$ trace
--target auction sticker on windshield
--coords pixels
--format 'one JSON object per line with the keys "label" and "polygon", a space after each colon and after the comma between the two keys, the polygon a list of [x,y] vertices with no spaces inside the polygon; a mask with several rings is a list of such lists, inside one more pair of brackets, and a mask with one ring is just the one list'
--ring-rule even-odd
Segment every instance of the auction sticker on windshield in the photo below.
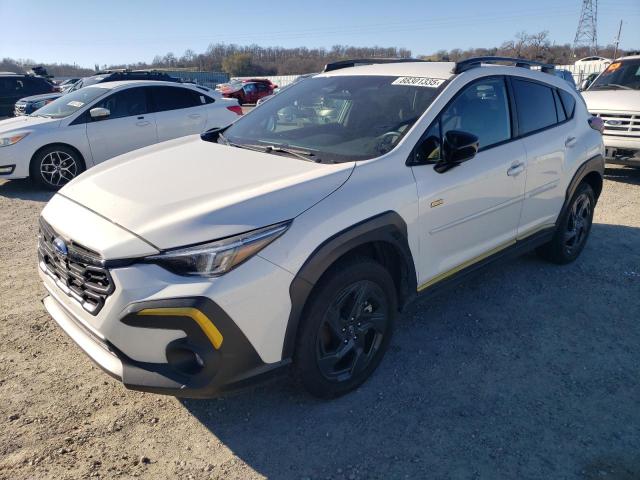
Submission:
{"label": "auction sticker on windshield", "polygon": [[400,77],[391,83],[393,85],[416,86],[433,88],[437,88],[445,82],[444,79],[424,77]]}
{"label": "auction sticker on windshield", "polygon": [[71,101],[66,104],[69,106],[70,106],[78,108],[82,107],[84,104],[83,102],[77,101]]}

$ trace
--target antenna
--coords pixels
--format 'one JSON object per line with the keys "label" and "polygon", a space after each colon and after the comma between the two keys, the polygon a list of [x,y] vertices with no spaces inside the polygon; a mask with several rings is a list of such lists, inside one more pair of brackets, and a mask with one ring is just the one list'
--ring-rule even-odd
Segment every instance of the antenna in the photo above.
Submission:
{"label": "antenna", "polygon": [[623,21],[621,19],[618,32],[615,42],[615,46],[614,50],[613,59],[614,61],[617,57],[617,53],[619,45],[621,32],[622,26]]}
{"label": "antenna", "polygon": [[592,55],[597,53],[597,0],[583,0],[582,3],[581,14],[573,45],[574,55],[576,49],[580,47],[588,47],[589,51]]}

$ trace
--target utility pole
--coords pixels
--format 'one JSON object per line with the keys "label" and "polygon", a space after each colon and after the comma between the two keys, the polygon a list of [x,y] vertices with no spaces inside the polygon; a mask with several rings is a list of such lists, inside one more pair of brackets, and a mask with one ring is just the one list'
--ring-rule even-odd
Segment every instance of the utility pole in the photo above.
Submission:
{"label": "utility pole", "polygon": [[617,56],[617,53],[620,40],[622,25],[623,21],[621,19],[619,26],[619,28],[617,36],[615,42],[614,52],[613,56],[613,60],[615,60]]}
{"label": "utility pole", "polygon": [[574,56],[577,48],[582,47],[588,47],[591,55],[596,54],[597,52],[597,0],[583,0],[582,3],[580,18],[573,45]]}

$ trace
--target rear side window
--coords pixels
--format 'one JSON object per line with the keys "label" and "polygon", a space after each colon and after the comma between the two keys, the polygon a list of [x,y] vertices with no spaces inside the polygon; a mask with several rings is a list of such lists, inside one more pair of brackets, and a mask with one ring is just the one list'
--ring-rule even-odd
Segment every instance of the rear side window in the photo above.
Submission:
{"label": "rear side window", "polygon": [[575,110],[576,101],[574,97],[569,93],[565,91],[560,89],[558,90],[561,101],[567,118],[572,118]]}
{"label": "rear side window", "polygon": [[178,87],[159,87],[150,87],[155,107],[155,111],[159,112],[187,108],[198,106],[204,104],[206,100],[203,95],[190,89]]}
{"label": "rear side window", "polygon": [[512,79],[515,100],[516,102],[519,131],[519,135],[525,135],[548,127],[557,123],[556,110],[555,102],[552,88],[537,83],[516,79]]}

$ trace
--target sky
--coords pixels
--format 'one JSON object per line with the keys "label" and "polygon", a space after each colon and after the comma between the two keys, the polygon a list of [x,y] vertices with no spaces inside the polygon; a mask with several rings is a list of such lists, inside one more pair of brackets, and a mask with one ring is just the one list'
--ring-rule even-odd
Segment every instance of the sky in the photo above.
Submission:
{"label": "sky", "polygon": [[[94,1],[0,0],[0,56],[46,62],[68,63],[86,67],[149,61],[155,56],[171,52],[180,57],[188,48],[200,54],[210,43],[294,47],[329,47],[336,45],[399,47],[410,49],[414,56],[433,53],[441,49],[498,46],[522,30],[531,33],[548,30],[552,41],[561,44],[573,42],[580,14],[581,0],[537,0],[530,2],[515,0],[373,0],[361,1],[339,0],[236,0],[218,1],[188,0],[178,1],[122,0]],[[623,23],[620,48],[640,50],[640,0],[598,0],[598,38],[600,44],[613,43],[621,19]]]}

